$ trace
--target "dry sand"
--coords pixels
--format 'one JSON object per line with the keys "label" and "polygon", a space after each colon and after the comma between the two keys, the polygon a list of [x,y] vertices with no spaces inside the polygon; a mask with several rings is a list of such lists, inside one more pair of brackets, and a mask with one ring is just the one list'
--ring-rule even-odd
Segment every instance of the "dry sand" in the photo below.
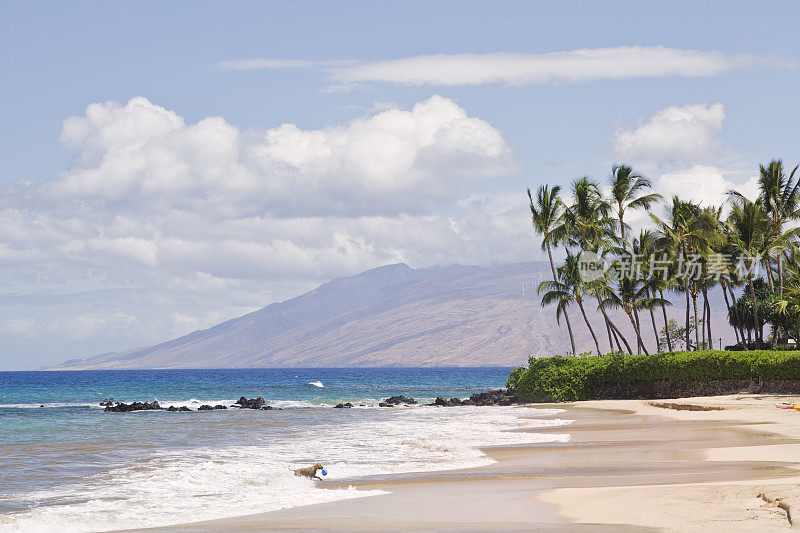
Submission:
{"label": "dry sand", "polygon": [[[256,515],[171,527],[168,531],[481,531],[705,531],[781,531],[789,529],[792,509],[800,515],[800,472],[796,469],[800,452],[800,412],[775,409],[773,404],[787,398],[774,396],[737,395],[652,402],[633,400],[583,402],[555,406],[568,409],[557,417],[575,420],[566,430],[573,436],[569,444],[545,444],[533,446],[488,448],[484,451],[498,462],[479,468],[389,477],[361,478],[344,482],[360,489],[382,488],[391,494],[312,505]],[[564,427],[544,430],[563,433]]]}

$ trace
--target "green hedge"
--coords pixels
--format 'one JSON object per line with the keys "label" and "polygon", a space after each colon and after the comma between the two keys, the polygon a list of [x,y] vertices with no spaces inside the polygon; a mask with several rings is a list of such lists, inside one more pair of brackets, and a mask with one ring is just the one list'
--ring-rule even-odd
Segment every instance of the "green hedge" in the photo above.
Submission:
{"label": "green hedge", "polygon": [[598,386],[660,381],[673,382],[701,382],[715,380],[800,380],[800,351],[783,352],[767,351],[700,351],[630,356],[613,355],[585,357],[567,357],[531,358],[527,369],[518,368],[513,370],[507,382],[508,387],[516,391],[522,401],[536,402],[573,401],[591,399],[594,391]]}

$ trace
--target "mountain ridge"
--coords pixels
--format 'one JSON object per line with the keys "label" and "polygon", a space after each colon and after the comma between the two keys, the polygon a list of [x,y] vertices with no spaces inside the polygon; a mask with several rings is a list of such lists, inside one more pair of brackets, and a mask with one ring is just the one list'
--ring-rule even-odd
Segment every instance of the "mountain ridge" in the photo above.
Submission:
{"label": "mountain ridge", "polygon": [[[334,279],[306,293],[282,302],[276,302],[237,318],[152,346],[98,355],[84,359],[66,361],[47,370],[126,369],[382,366],[513,366],[525,363],[529,356],[557,355],[569,352],[569,338],[565,328],[556,323],[554,309],[542,309],[535,288],[540,281],[549,277],[549,264],[544,261],[487,267],[455,265],[416,270],[402,263],[377,267],[352,276]],[[594,347],[585,324],[573,313],[573,326],[579,351],[589,351]],[[591,321],[602,343],[602,320],[599,313],[592,312]],[[632,331],[626,325],[627,317],[618,316],[617,324],[632,338]]]}

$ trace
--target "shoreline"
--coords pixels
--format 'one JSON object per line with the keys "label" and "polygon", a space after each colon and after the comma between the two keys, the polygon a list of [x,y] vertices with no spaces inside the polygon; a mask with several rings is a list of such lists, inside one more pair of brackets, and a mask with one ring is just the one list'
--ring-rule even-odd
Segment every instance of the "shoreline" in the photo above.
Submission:
{"label": "shoreline", "polygon": [[535,428],[536,432],[566,432],[572,436],[570,443],[481,448],[496,463],[476,468],[358,479],[350,483],[358,490],[384,489],[388,494],[297,507],[253,515],[158,528],[169,531],[300,531],[375,530],[402,531],[426,529],[446,530],[649,531],[657,530],[710,531],[785,530],[790,525],[787,517],[800,495],[800,472],[795,468],[800,449],[800,413],[776,409],[772,405],[786,396],[738,395],[668,400],[605,400],[557,404],[535,404],[521,407],[567,409],[557,417],[575,420],[569,427]]}

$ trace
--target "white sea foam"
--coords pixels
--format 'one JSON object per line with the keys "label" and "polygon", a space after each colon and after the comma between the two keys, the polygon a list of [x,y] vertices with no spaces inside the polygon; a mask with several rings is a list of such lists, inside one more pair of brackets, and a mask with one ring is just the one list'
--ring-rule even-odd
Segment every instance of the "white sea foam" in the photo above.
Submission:
{"label": "white sea foam", "polygon": [[324,386],[322,382],[320,381],[311,381],[313,382],[308,382],[307,385],[311,385],[319,388],[323,388]]}
{"label": "white sea foam", "polygon": [[566,442],[570,436],[564,433],[535,433],[536,428],[564,426],[571,421],[557,419],[558,410],[541,410],[518,407],[418,407],[336,418],[336,423],[306,426],[283,433],[281,439],[263,435],[254,440],[243,434],[242,441],[247,445],[164,452],[148,461],[86,478],[80,483],[25,495],[28,499],[42,501],[76,501],[81,503],[43,506],[10,515],[0,516],[0,531],[101,531],[139,527],[154,527],[254,513],[341,499],[375,495],[383,492],[347,489],[323,490],[311,480],[294,476],[290,469],[321,461],[329,471],[326,479],[338,480],[368,475],[441,470],[479,466],[492,463],[477,446]]}

